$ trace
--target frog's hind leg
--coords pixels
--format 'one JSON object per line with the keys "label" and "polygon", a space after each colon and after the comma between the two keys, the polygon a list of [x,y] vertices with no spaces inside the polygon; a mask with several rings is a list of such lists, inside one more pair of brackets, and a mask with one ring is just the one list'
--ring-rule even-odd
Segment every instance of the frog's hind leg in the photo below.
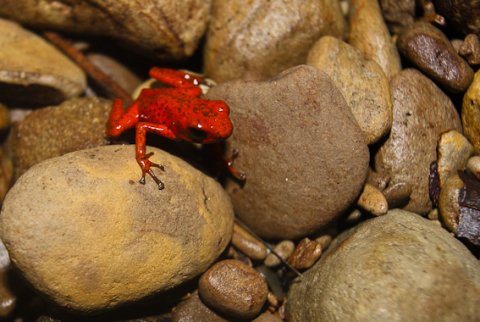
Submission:
{"label": "frog's hind leg", "polygon": [[124,131],[133,127],[138,123],[139,119],[139,112],[138,103],[134,102],[124,113],[123,106],[123,101],[120,99],[116,99],[113,103],[111,111],[109,117],[107,125],[107,135],[110,137],[116,137],[123,133]]}
{"label": "frog's hind leg", "polygon": [[156,79],[161,82],[176,88],[181,88],[185,90],[189,95],[197,97],[201,95],[202,92],[199,85],[205,83],[203,78],[197,75],[192,74],[177,70],[164,68],[154,67],[150,69],[149,73],[151,77]]}

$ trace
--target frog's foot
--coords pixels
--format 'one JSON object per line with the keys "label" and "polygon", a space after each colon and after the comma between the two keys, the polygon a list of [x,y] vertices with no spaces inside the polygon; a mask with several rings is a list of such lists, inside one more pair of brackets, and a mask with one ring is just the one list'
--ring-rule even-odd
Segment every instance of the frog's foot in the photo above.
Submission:
{"label": "frog's foot", "polygon": [[243,172],[239,171],[233,166],[234,160],[238,157],[239,153],[238,149],[233,149],[232,154],[230,159],[225,160],[228,172],[236,179],[244,184],[246,180],[246,174]]}
{"label": "frog's foot", "polygon": [[163,182],[157,177],[151,168],[158,168],[163,171],[165,171],[165,170],[164,166],[156,163],[151,162],[149,159],[153,154],[153,152],[151,152],[142,157],[136,159],[141,168],[142,172],[142,176],[139,181],[141,184],[145,184],[145,177],[147,173],[150,175],[157,185],[159,189],[159,190],[163,190],[165,186]]}

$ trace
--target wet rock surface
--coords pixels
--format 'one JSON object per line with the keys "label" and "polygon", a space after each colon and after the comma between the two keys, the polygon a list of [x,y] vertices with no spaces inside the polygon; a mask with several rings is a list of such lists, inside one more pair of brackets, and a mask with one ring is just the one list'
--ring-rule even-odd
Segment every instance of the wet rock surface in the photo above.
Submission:
{"label": "wet rock surface", "polygon": [[467,89],[473,79],[473,71],[466,62],[458,55],[448,39],[441,31],[430,24],[425,22],[418,22],[405,29],[399,36],[397,43],[400,52],[425,73],[448,90],[454,92],[461,92]]}
{"label": "wet rock surface", "polygon": [[209,28],[204,56],[205,74],[219,82],[239,78],[251,78],[264,79],[269,78],[290,67],[305,63],[306,57],[310,48],[317,39],[324,35],[330,35],[342,38],[346,30],[346,24],[342,15],[338,1],[334,0],[319,1],[307,0],[296,0],[287,2],[269,1],[251,1],[247,2],[236,0],[231,1],[213,0],[212,16]]}
{"label": "wet rock surface", "polygon": [[16,179],[33,165],[46,159],[62,155],[69,152],[107,144],[108,142],[105,136],[105,126],[111,106],[111,100],[92,98],[76,98],[66,101],[60,105],[38,109],[26,116],[24,120],[14,126],[10,134],[8,145],[12,155]]}
{"label": "wet rock surface", "polygon": [[228,142],[230,148],[235,148],[241,151],[233,166],[247,173],[247,180],[243,187],[233,181],[228,181],[226,187],[233,201],[236,214],[261,237],[285,239],[302,237],[335,220],[356,198],[361,191],[368,169],[368,153],[363,134],[357,125],[341,94],[334,86],[327,75],[309,66],[300,66],[288,70],[273,79],[263,82],[234,81],[217,85],[207,94],[210,99],[222,99],[229,103],[233,125],[239,124]]}
{"label": "wet rock surface", "polygon": [[267,298],[268,289],[267,285],[259,273],[252,268],[236,260],[225,260],[217,263],[202,275],[199,282],[199,294],[201,299],[208,305],[216,310],[234,318],[241,319],[250,319],[258,315]]}
{"label": "wet rock surface", "polygon": [[453,129],[462,132],[459,116],[449,98],[430,80],[414,69],[407,69],[398,74],[391,82],[391,90],[393,102],[393,125],[389,137],[380,148],[375,156],[375,170],[389,179],[389,187],[400,182],[405,183],[412,191],[409,202],[403,209],[420,213],[427,213],[432,208],[428,193],[428,179],[430,163],[436,160],[436,149],[441,133]]}
{"label": "wet rock surface", "polygon": [[376,142],[390,130],[392,122],[392,105],[389,84],[389,82],[384,73],[378,64],[371,60],[365,59],[362,53],[355,48],[342,41],[330,36],[325,36],[316,42],[310,51],[307,59],[307,63],[326,73],[332,80],[335,85],[341,92],[348,104],[355,118],[366,137],[368,145]]}
{"label": "wet rock surface", "polygon": [[452,130],[441,134],[437,149],[438,160],[437,163],[437,168],[440,184],[441,187],[450,175],[457,175],[458,170],[464,170],[468,161],[468,160],[473,152],[473,147],[463,135],[455,130]]}
{"label": "wet rock surface", "polygon": [[465,135],[473,145],[476,153],[480,153],[480,127],[477,125],[480,124],[480,73],[476,71],[474,79],[464,96],[463,101],[461,112],[463,126]]}
{"label": "wet rock surface", "polygon": [[[8,20],[0,19],[0,62],[0,101],[14,105],[32,104],[37,106],[60,103],[65,99],[80,95],[86,89],[86,77],[79,67],[74,64],[56,49],[35,34]],[[5,8],[6,4],[2,3],[1,7]]]}
{"label": "wet rock surface", "polygon": [[95,0],[87,3],[83,1],[55,1],[39,2],[35,0],[4,0],[0,9],[0,16],[21,22],[33,27],[38,27],[101,36],[109,36],[120,40],[132,50],[153,53],[163,58],[178,59],[191,55],[195,49],[206,28],[211,1],[207,0],[185,0],[172,2],[167,0],[158,1],[150,0],[139,2],[134,2],[126,0]]}
{"label": "wet rock surface", "polygon": [[166,187],[161,192],[150,177],[144,186],[137,182],[140,170],[135,160],[133,146],[108,146],[79,151],[45,161],[32,168],[20,178],[5,200],[0,217],[1,237],[7,247],[12,260],[31,284],[61,305],[81,311],[94,311],[114,307],[178,285],[200,274],[219,256],[230,240],[233,223],[233,210],[228,197],[217,182],[201,173],[179,159],[157,149],[149,147],[149,151],[155,153],[151,160],[165,165],[166,171],[161,175]]}
{"label": "wet rock surface", "polygon": [[[382,321],[400,318],[411,321],[475,321],[480,314],[480,303],[477,295],[480,291],[480,269],[477,261],[463,244],[452,238],[445,230],[431,222],[415,214],[400,210],[391,210],[387,215],[369,220],[342,234],[333,242],[328,251],[314,267],[305,273],[302,280],[292,284],[287,304],[286,313],[287,321],[339,321],[344,320],[371,321]],[[413,298],[404,294],[416,294]]]}
{"label": "wet rock surface", "polygon": [[352,1],[349,16],[349,30],[348,43],[357,48],[368,58],[376,62],[382,69],[389,80],[401,70],[401,64],[399,55],[396,48],[391,39],[389,32],[383,19],[381,10],[377,0],[359,0]]}

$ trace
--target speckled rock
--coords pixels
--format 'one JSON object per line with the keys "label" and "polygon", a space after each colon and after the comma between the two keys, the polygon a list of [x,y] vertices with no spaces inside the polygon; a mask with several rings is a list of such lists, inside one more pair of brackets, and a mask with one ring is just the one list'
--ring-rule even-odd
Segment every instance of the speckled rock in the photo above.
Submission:
{"label": "speckled rock", "polygon": [[290,239],[303,237],[332,222],[355,201],[361,190],[368,171],[369,154],[363,135],[340,92],[336,89],[327,75],[313,67],[302,65],[288,70],[268,81],[261,82],[237,80],[217,85],[208,92],[208,98],[225,100],[231,108],[231,119],[236,129],[228,142],[229,155],[234,147],[239,150],[239,155],[234,164],[235,168],[246,173],[247,179],[243,187],[233,180],[227,182],[226,187],[233,201],[236,213],[243,222],[263,238]]}
{"label": "speckled rock", "polygon": [[[0,62],[0,100],[13,105],[20,104],[32,104],[37,105],[57,104],[65,99],[80,95],[86,89],[86,76],[80,69],[59,51],[41,38],[8,20],[0,19]],[[5,1],[1,3],[0,11],[6,7]]]}
{"label": "speckled rock", "polygon": [[[476,34],[468,34],[457,50],[458,54],[462,57],[471,65],[480,65],[480,40]],[[452,44],[453,47],[453,41]]]}
{"label": "speckled rock", "polygon": [[325,35],[331,35],[342,38],[346,30],[346,25],[337,0],[326,0],[322,1],[310,0],[274,1],[213,0],[212,15],[208,33],[204,57],[204,67],[205,73],[216,81],[220,82],[241,77],[266,79],[288,68],[305,62],[309,50],[316,40]]}
{"label": "speckled rock", "polygon": [[348,42],[352,45],[357,48],[368,58],[376,62],[382,69],[389,80],[401,70],[401,64],[399,55],[386,26],[377,0],[357,0],[351,2],[351,6],[349,16],[349,33]]}
{"label": "speckled rock", "polygon": [[239,319],[250,319],[258,315],[267,298],[268,286],[259,273],[252,268],[237,260],[224,260],[215,264],[202,275],[200,279],[198,291],[201,299],[208,305],[214,309],[228,316]]}
{"label": "speckled rock", "polygon": [[187,299],[183,301],[172,310],[172,322],[228,322],[228,321],[213,311],[200,300],[197,290],[187,298]]}
{"label": "speckled rock", "polygon": [[392,105],[389,84],[388,80],[380,67],[374,61],[366,59],[360,51],[344,42],[333,37],[329,36],[325,36],[316,42],[310,51],[307,59],[307,63],[319,69],[327,74],[345,98],[355,118],[366,137],[368,144],[375,143],[390,130],[392,123]]}
{"label": "speckled rock", "polygon": [[375,187],[367,183],[364,188],[362,193],[357,201],[357,205],[375,216],[378,216],[386,214],[388,210],[388,204],[387,200],[383,194]]}
{"label": "speckled rock", "polygon": [[437,151],[438,158],[437,163],[437,169],[439,178],[441,188],[449,176],[457,174],[458,170],[464,170],[469,158],[473,152],[473,147],[462,134],[454,130],[451,130],[441,134],[438,144]]}
{"label": "speckled rock", "polygon": [[458,175],[454,174],[445,181],[443,186],[440,192],[438,200],[438,207],[439,217],[444,225],[449,231],[454,232],[457,230],[459,219],[460,214],[459,199],[459,192],[464,186],[463,182]]}
{"label": "speckled rock", "polygon": [[458,55],[448,39],[441,31],[430,24],[426,22],[417,22],[404,30],[398,37],[397,45],[400,52],[426,74],[445,88],[453,93],[465,91],[473,80],[473,71],[466,62]]}
{"label": "speckled rock", "polygon": [[38,109],[26,116],[24,120],[12,128],[8,144],[11,151],[14,167],[14,173],[17,178],[33,165],[46,159],[62,155],[69,152],[106,144],[105,131],[109,112],[111,108],[111,101],[97,98],[90,97],[88,98],[76,98],[68,100],[60,105]]}
{"label": "speckled rock", "polygon": [[148,146],[148,151],[155,153],[151,160],[164,165],[165,169],[161,176],[166,188],[160,191],[151,178],[147,178],[145,186],[137,182],[140,175],[140,169],[134,158],[134,146],[106,146],[73,152],[63,156],[47,160],[34,166],[21,177],[7,195],[0,216],[0,232],[13,262],[34,287],[48,296],[60,305],[87,312],[110,308],[177,286],[205,271],[224,249],[230,240],[233,223],[233,210],[229,198],[219,184],[181,160],[160,150]]}
{"label": "speckled rock", "polygon": [[430,80],[414,69],[405,69],[391,81],[391,90],[393,102],[393,126],[389,137],[375,155],[375,170],[389,179],[389,187],[401,182],[406,184],[405,190],[410,188],[412,192],[408,203],[404,209],[424,214],[431,210],[431,203],[428,192],[428,180],[430,163],[436,160],[436,149],[441,133],[453,129],[462,132],[459,116],[449,98]]}
{"label": "speckled rock", "polygon": [[179,1],[159,0],[144,0],[140,2],[125,0],[92,0],[87,2],[79,0],[59,1],[15,0],[3,0],[0,9],[0,15],[30,26],[78,33],[112,37],[121,41],[131,49],[137,51],[142,50],[151,54],[155,54],[161,58],[179,59],[192,55],[206,29],[211,4],[211,0],[183,0]]}
{"label": "speckled rock", "polygon": [[416,5],[416,0],[379,0],[379,3],[382,10],[383,16],[389,28],[392,33],[397,34],[406,26],[413,23],[414,21]]}
{"label": "speckled rock", "polygon": [[452,237],[446,230],[416,214],[400,210],[392,210],[386,215],[365,222],[337,237],[320,261],[303,275],[302,280],[292,284],[288,297],[286,314],[288,322],[307,321],[472,321],[477,321],[480,314],[480,267],[477,260],[462,243]]}
{"label": "speckled rock", "polygon": [[461,113],[463,126],[465,135],[474,146],[475,153],[480,154],[480,126],[479,128],[480,120],[480,72],[476,71],[474,79],[464,96],[463,101]]}

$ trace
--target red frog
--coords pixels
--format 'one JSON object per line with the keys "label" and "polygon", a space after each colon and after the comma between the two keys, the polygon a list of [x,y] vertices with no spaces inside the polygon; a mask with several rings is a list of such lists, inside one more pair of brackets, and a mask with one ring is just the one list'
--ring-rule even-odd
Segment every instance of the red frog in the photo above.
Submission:
{"label": "red frog", "polygon": [[231,135],[233,127],[229,117],[229,108],[224,101],[200,98],[202,92],[199,86],[205,81],[198,76],[180,71],[153,67],[149,73],[151,77],[173,87],[152,89],[143,89],[138,98],[124,112],[122,99],[116,99],[113,103],[107,126],[107,135],[111,137],[117,137],[126,130],[136,126],[136,159],[143,173],[139,183],[145,184],[145,174],[148,173],[156,183],[161,191],[164,187],[163,182],[157,178],[151,168],[155,167],[165,171],[163,166],[152,162],[149,159],[154,153],[146,153],[146,132],[152,132],[173,140],[184,140],[197,143],[213,143],[227,138]]}

